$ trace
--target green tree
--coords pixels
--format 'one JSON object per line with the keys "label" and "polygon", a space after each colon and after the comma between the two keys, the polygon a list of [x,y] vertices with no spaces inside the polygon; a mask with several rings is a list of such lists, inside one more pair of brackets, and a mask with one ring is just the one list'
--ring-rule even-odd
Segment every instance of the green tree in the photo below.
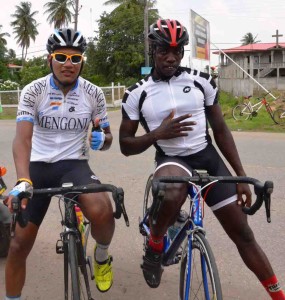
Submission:
{"label": "green tree", "polygon": [[249,32],[247,33],[243,36],[241,40],[243,46],[244,45],[253,44],[261,42],[260,40],[256,40],[256,39],[258,35],[255,36],[255,38],[251,32]]}
{"label": "green tree", "polygon": [[38,34],[37,28],[38,24],[34,18],[38,11],[31,12],[31,2],[20,2],[20,5],[16,5],[16,9],[15,13],[10,15],[15,19],[9,24],[14,28],[13,32],[16,36],[16,41],[22,49],[22,65],[25,60],[27,55],[27,51],[30,45],[31,39],[35,42],[35,39]]}
{"label": "green tree", "polygon": [[2,27],[4,26],[0,25],[0,43],[6,46],[7,44],[7,39],[6,41],[5,37],[10,37],[10,34],[6,32],[7,33],[1,33],[2,29]]}
{"label": "green tree", "polygon": [[[118,81],[123,82],[124,79],[132,77],[137,79],[140,75],[140,68],[144,63],[144,7],[139,1],[129,0],[121,4],[108,14],[105,11],[101,16],[99,22],[99,30],[98,43],[96,49],[95,67],[94,70],[95,74],[103,74],[108,81]],[[149,14],[149,22],[153,22],[157,17],[157,12],[153,10]]]}
{"label": "green tree", "polygon": [[47,63],[46,55],[38,57],[29,60],[24,66],[20,74],[21,80],[21,86],[24,86],[28,84],[34,80],[38,78],[43,77],[50,73],[50,69]]}
{"label": "green tree", "polygon": [[53,23],[55,28],[67,27],[70,22],[71,22],[72,18],[72,14],[70,10],[72,6],[73,2],[72,0],[54,0],[50,2],[47,2],[44,6],[46,9],[44,13],[49,14],[47,18],[47,20],[51,26]]}

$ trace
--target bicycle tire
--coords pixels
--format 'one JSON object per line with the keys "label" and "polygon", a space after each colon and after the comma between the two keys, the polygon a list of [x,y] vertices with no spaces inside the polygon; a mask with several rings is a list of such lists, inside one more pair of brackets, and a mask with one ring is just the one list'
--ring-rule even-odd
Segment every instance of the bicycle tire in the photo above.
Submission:
{"label": "bicycle tire", "polygon": [[232,115],[235,120],[240,121],[248,120],[252,113],[249,107],[245,104],[239,104],[235,106],[232,111]]}
{"label": "bicycle tire", "polygon": [[[153,174],[151,174],[148,178],[145,189],[144,197],[143,208],[143,216],[145,216],[147,212],[150,208],[153,202],[152,188],[152,184]],[[145,235],[144,237],[144,246],[145,248],[147,242],[147,238]]]}
{"label": "bicycle tire", "polygon": [[65,244],[64,249],[64,276],[65,296],[65,300],[81,300],[80,292],[79,275],[79,269],[77,255],[77,251],[76,238],[74,234],[69,234],[68,239]]}
{"label": "bicycle tire", "polygon": [[[208,242],[203,233],[199,232],[195,232],[193,235],[191,251],[191,267],[189,266],[188,259],[188,237],[185,238],[184,243],[180,266],[180,275],[179,292],[180,300],[203,300],[207,299],[216,300],[223,300],[221,285],[217,268],[213,253]],[[190,279],[190,287],[188,293],[186,291],[187,283]]]}
{"label": "bicycle tire", "polygon": [[276,110],[275,110],[273,115],[273,119],[276,124],[285,124],[285,110],[281,108],[280,108]]}

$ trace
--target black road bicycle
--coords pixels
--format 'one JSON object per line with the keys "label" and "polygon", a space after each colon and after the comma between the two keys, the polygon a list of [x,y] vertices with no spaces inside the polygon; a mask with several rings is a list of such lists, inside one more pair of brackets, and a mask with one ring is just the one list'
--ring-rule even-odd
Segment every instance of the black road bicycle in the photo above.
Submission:
{"label": "black road bicycle", "polygon": [[[90,227],[89,223],[85,218],[83,222],[84,232],[79,227],[78,220],[76,214],[76,206],[81,206],[77,199],[80,194],[104,192],[111,192],[115,205],[114,218],[119,219],[123,213],[126,225],[129,226],[129,222],[124,203],[124,192],[122,188],[109,184],[91,184],[79,186],[75,186],[71,183],[67,183],[57,188],[34,189],[34,195],[56,196],[59,200],[59,206],[62,218],[61,223],[63,227],[60,237],[56,244],[56,253],[63,254],[64,260],[64,300],[95,300],[92,297],[89,282],[89,276],[93,281],[94,277],[92,263],[92,257],[87,255],[86,251]],[[19,196],[12,199],[12,205],[14,212],[12,215],[11,232],[12,238],[15,233],[15,226],[17,221],[21,227],[25,227],[28,221],[20,208],[21,199],[30,196],[24,193],[20,193]]]}

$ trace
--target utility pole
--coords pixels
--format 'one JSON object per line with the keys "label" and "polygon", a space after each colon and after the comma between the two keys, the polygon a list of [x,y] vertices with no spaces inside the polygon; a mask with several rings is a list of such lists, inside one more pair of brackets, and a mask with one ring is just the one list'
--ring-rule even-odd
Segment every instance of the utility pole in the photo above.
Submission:
{"label": "utility pole", "polygon": [[148,67],[149,67],[149,54],[148,56],[149,49],[148,32],[149,27],[148,22],[148,0],[145,0],[144,5],[144,46],[145,62],[145,66]]}
{"label": "utility pole", "polygon": [[75,13],[74,18],[74,30],[77,31],[78,22],[79,8],[79,0],[75,0],[75,4],[74,9]]}

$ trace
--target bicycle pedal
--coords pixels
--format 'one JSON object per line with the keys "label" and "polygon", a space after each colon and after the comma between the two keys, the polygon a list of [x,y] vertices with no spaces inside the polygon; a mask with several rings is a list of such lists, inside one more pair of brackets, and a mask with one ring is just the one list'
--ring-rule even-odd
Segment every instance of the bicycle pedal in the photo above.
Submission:
{"label": "bicycle pedal", "polygon": [[64,253],[63,246],[63,241],[62,240],[58,240],[56,244],[56,253],[59,254],[63,254]]}

